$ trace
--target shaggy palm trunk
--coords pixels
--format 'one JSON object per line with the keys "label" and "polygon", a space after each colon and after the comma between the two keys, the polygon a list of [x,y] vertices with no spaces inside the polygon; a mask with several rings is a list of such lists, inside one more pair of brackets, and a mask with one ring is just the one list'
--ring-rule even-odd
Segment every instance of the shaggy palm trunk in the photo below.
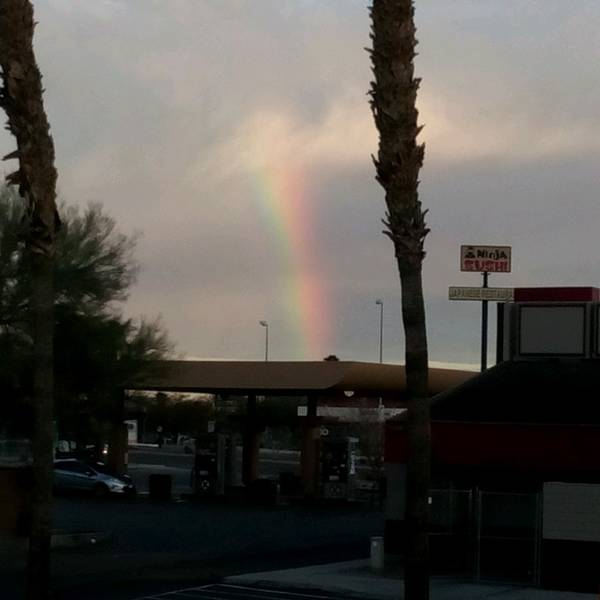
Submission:
{"label": "shaggy palm trunk", "polygon": [[393,242],[401,282],[403,322],[405,333],[408,410],[407,424],[409,444],[406,499],[405,596],[407,600],[427,600],[429,592],[428,500],[430,480],[430,420],[428,390],[428,360],[425,315],[422,285],[422,264],[424,257],[424,240],[428,232],[425,222],[425,215],[418,197],[419,172],[423,162],[424,146],[416,142],[420,131],[416,101],[419,80],[414,78],[415,33],[413,0],[374,0],[371,8],[373,48],[371,54],[375,79],[371,86],[371,105],[380,137],[378,157],[374,159],[378,180],[384,189],[387,209],[385,233]]}
{"label": "shaggy palm trunk", "polygon": [[29,542],[29,556],[27,574],[27,600],[36,600],[48,597],[50,588],[50,549],[52,521],[53,453],[53,263],[50,257],[40,254],[32,255],[32,276],[31,309],[33,322],[34,358],[34,378],[33,399],[35,404],[33,438],[33,458],[32,518]]}
{"label": "shaggy palm trunk", "polygon": [[406,533],[405,584],[405,600],[424,600],[429,598],[429,541],[428,537],[430,472],[430,407],[428,395],[428,376],[427,347],[424,306],[421,275],[421,268],[404,268],[399,265],[402,293],[402,311],[406,342],[406,366],[408,405],[407,420],[409,455],[407,470],[406,509],[405,517]]}
{"label": "shaggy palm trunk", "polygon": [[27,244],[32,276],[30,308],[33,342],[33,390],[34,418],[32,442],[33,452],[32,519],[31,523],[27,580],[27,599],[34,600],[48,598],[50,591],[50,550],[53,472],[53,265],[55,232],[59,223],[55,202],[56,191],[56,172],[54,166],[54,149],[42,98],[41,76],[33,53],[33,8],[29,0],[0,0],[0,65],[2,69],[2,87],[0,95],[0,105],[8,115],[8,128],[16,138],[17,150],[5,158],[19,160],[19,169],[7,177],[8,183],[18,185],[20,194],[27,203]]}

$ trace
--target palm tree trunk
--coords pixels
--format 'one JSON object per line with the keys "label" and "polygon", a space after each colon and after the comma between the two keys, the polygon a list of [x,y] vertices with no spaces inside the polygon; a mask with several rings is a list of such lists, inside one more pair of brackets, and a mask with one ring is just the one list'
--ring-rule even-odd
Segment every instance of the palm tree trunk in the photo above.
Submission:
{"label": "palm tree trunk", "polygon": [[33,463],[32,508],[27,585],[27,600],[40,600],[50,595],[50,553],[53,473],[53,280],[54,240],[59,221],[55,203],[57,174],[54,165],[54,148],[43,104],[41,78],[33,50],[33,8],[29,0],[0,0],[0,65],[2,69],[2,87],[0,95],[0,105],[8,115],[8,128],[16,138],[17,150],[6,158],[19,160],[19,169],[7,177],[7,183],[18,185],[20,194],[27,203],[28,229],[27,244],[32,276],[30,309],[32,322],[34,385]]}
{"label": "palm tree trunk", "polygon": [[50,583],[50,549],[52,524],[53,486],[53,283],[53,262],[50,257],[40,254],[32,255],[32,276],[31,309],[33,321],[34,387],[33,391],[35,407],[33,437],[33,458],[32,518],[29,542],[29,556],[27,572],[27,600],[37,600],[49,597]]}
{"label": "palm tree trunk", "polygon": [[402,299],[402,312],[405,335],[408,412],[407,423],[409,446],[406,499],[405,600],[427,600],[429,596],[428,504],[430,481],[430,414],[428,394],[428,358],[425,314],[422,283],[422,264],[424,257],[424,240],[428,232],[425,222],[425,215],[418,197],[419,173],[424,158],[424,146],[416,142],[420,130],[416,100],[419,80],[414,77],[415,35],[413,0],[374,0],[371,8],[373,48],[371,54],[375,79],[371,86],[371,105],[380,137],[378,157],[374,159],[378,180],[384,189],[387,209],[384,233],[392,240],[400,276]]}
{"label": "palm tree trunk", "polygon": [[406,368],[408,400],[407,423],[408,440],[410,452],[407,469],[406,507],[405,512],[406,538],[405,573],[405,596],[406,600],[419,599],[427,599],[429,595],[429,540],[428,533],[429,507],[428,503],[430,483],[430,447],[431,443],[430,422],[430,406],[428,396],[428,360],[423,294],[420,268],[409,269],[401,268],[400,273],[402,292],[402,310],[406,341]]}

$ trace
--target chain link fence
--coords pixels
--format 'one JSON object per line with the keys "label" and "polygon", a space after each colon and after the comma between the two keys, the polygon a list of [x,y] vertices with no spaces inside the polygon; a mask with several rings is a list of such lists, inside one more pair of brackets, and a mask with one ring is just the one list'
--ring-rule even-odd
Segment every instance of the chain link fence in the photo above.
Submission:
{"label": "chain link fence", "polygon": [[539,585],[540,577],[541,516],[541,495],[537,493],[510,493],[473,490],[435,489],[431,491],[430,510],[431,533],[430,540],[433,571],[439,574],[465,575],[479,581],[499,581]]}

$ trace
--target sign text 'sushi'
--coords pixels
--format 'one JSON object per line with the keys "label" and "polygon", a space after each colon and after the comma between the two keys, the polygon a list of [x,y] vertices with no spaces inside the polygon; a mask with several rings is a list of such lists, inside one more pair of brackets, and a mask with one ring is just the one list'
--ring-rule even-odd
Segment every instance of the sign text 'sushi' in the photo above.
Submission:
{"label": "sign text 'sushi'", "polygon": [[511,271],[511,247],[507,246],[466,246],[461,246],[461,271],[486,272],[502,272],[507,273]]}

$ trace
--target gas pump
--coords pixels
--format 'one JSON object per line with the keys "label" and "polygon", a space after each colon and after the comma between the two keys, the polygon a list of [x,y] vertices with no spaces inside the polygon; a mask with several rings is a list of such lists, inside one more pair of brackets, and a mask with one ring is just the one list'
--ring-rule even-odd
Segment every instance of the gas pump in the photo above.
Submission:
{"label": "gas pump", "polygon": [[321,436],[320,445],[320,451],[319,476],[321,497],[328,499],[348,499],[351,491],[351,484],[355,474],[355,463],[357,438]]}
{"label": "gas pump", "polygon": [[194,494],[201,496],[221,496],[225,494],[225,486],[228,479],[227,467],[231,464],[230,456],[234,451],[231,435],[212,432],[200,435],[196,438],[194,466],[192,474]]}

